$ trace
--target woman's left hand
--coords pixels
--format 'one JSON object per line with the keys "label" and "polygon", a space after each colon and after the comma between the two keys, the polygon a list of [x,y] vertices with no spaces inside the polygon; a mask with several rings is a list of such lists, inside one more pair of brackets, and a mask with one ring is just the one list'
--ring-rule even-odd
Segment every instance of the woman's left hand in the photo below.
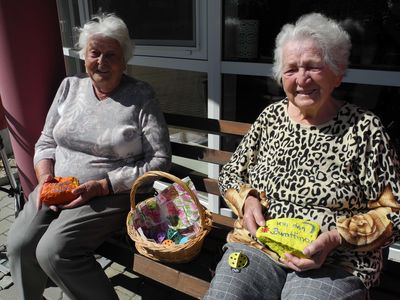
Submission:
{"label": "woman's left hand", "polygon": [[330,252],[339,246],[341,242],[341,238],[339,233],[336,229],[329,231],[325,232],[318,236],[318,238],[304,249],[303,253],[310,258],[299,258],[295,256],[288,253],[284,254],[286,258],[281,258],[280,261],[285,264],[290,268],[298,272],[304,271],[312,269],[316,269],[320,268],[325,261]]}
{"label": "woman's left hand", "polygon": [[64,209],[68,209],[76,207],[82,205],[86,203],[91,199],[98,196],[104,196],[109,194],[107,182],[105,179],[95,181],[97,180],[91,180],[82,184],[72,191],[74,192],[78,197],[69,203],[65,205],[58,206],[59,208]]}

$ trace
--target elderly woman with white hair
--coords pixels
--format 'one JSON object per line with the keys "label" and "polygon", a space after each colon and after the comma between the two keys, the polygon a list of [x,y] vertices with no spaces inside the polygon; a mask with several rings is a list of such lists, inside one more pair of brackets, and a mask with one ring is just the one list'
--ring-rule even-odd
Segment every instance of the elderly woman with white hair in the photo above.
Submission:
{"label": "elderly woman with white hair", "polygon": [[[47,116],[43,130],[35,146],[34,164],[38,182],[36,189],[29,196],[29,200],[15,221],[8,235],[8,254],[10,261],[12,277],[17,289],[19,299],[41,299],[48,277],[71,299],[119,299],[101,267],[96,261],[93,254],[97,247],[113,233],[123,227],[130,207],[129,191],[136,178],[150,170],[169,170],[171,157],[168,129],[152,88],[149,84],[124,74],[128,61],[133,53],[132,44],[125,23],[115,15],[105,14],[91,20],[80,29],[79,45],[84,58],[87,75],[64,78],[56,94]],[[76,198],[64,205],[47,205],[41,201],[40,193],[44,184],[56,177],[76,177],[81,184],[71,192]]]}
{"label": "elderly woman with white hair", "polygon": [[[372,113],[340,99],[335,99],[331,93],[340,85],[347,68],[351,45],[350,38],[337,22],[315,12],[301,17],[295,24],[286,24],[277,36],[273,70],[275,79],[281,84],[287,97],[267,107],[259,116],[236,150],[231,159],[223,168],[219,177],[220,189],[227,203],[238,216],[234,229],[228,236],[224,255],[218,265],[209,289],[204,299],[366,299],[369,288],[377,282],[382,268],[382,247],[387,246],[399,237],[400,220],[398,211],[400,207],[400,167],[398,159],[380,119]],[[302,255],[292,251],[282,252],[272,244],[255,239],[257,229],[265,224],[265,219],[294,218],[317,222],[320,228],[320,235],[304,249]],[[263,228],[267,233],[269,229],[276,233],[275,228]]]}

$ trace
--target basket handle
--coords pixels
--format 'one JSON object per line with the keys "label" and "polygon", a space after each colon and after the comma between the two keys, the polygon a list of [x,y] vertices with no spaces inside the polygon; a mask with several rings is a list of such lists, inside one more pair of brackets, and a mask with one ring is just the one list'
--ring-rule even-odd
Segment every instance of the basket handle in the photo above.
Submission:
{"label": "basket handle", "polygon": [[131,210],[135,209],[136,204],[135,201],[135,197],[138,187],[146,181],[146,178],[151,178],[164,177],[180,185],[190,196],[196,205],[198,209],[200,216],[200,224],[201,228],[205,228],[205,214],[204,209],[194,192],[180,179],[172,174],[161,171],[149,171],[144,174],[136,179],[131,189],[130,196]]}

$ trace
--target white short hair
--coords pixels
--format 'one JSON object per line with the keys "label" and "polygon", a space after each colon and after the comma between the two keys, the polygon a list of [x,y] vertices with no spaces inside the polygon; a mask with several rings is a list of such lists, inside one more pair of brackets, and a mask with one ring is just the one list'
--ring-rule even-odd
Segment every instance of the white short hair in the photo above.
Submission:
{"label": "white short hair", "polygon": [[291,41],[303,41],[312,40],[321,51],[324,62],[328,65],[333,72],[338,75],[344,75],[348,67],[351,48],[351,41],[348,33],[335,21],[319,13],[310,13],[299,18],[295,24],[287,24],[283,26],[279,34],[277,35],[274,53],[273,71],[273,77],[280,85],[283,72],[283,49],[286,44]]}
{"label": "white short hair", "polygon": [[98,35],[111,38],[117,40],[122,48],[125,61],[126,64],[133,55],[134,44],[129,35],[129,32],[127,27],[123,20],[114,14],[103,14],[95,16],[81,28],[78,28],[79,34],[79,39],[77,45],[80,49],[80,56],[83,57],[89,40],[93,35]]}

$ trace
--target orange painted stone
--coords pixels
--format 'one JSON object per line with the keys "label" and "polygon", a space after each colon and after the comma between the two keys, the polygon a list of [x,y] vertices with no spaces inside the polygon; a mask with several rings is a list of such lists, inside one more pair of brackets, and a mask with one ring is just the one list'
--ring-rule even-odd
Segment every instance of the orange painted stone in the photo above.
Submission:
{"label": "orange painted stone", "polygon": [[172,246],[174,243],[172,240],[168,239],[165,240],[161,243],[166,246]]}

